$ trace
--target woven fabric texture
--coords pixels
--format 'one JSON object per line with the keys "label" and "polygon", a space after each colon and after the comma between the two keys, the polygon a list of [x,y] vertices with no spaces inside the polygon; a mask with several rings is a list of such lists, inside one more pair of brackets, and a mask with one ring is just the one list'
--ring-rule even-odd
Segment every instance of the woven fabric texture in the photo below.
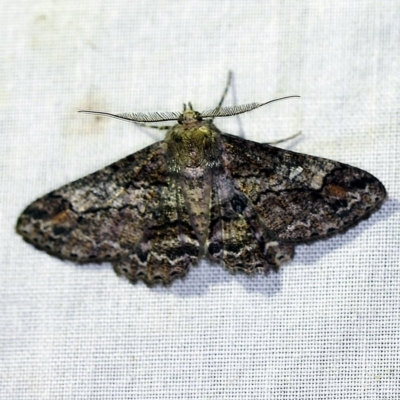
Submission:
{"label": "woven fabric texture", "polygon": [[[394,0],[276,1],[140,1],[116,0],[54,2],[45,0],[0,2],[0,227],[0,308],[0,399],[277,399],[400,399],[400,274],[399,263],[400,231],[399,204],[400,3]],[[301,138],[280,145],[291,150],[337,160],[364,169],[382,180],[390,196],[380,211],[345,234],[311,245],[298,246],[294,261],[268,276],[232,276],[220,267],[205,262],[168,288],[133,285],[116,277],[109,264],[80,266],[50,256],[25,243],[13,230],[19,214],[32,201],[50,191],[101,168],[163,138],[164,133],[121,122],[77,113],[79,109],[119,112],[180,111],[189,100],[197,110],[211,109],[217,104],[230,69],[235,75],[225,105],[261,102],[298,93],[302,98],[278,102],[243,115],[214,121],[221,130],[260,142],[272,142],[302,131]]]}

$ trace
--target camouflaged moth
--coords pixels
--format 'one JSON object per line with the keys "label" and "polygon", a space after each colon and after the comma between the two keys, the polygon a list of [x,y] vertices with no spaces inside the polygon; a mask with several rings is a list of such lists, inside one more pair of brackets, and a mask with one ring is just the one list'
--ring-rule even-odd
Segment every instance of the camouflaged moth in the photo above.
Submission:
{"label": "camouflaged moth", "polygon": [[326,238],[345,231],[367,217],[381,206],[386,196],[385,188],[380,181],[367,172],[342,163],[285,150],[220,132],[213,122],[213,118],[237,115],[257,108],[267,103],[255,103],[239,106],[221,107],[228,85],[219,104],[215,109],[203,112],[196,112],[190,104],[181,113],[115,114],[92,112],[145,125],[150,122],[177,121],[176,125],[160,128],[168,130],[164,139],[88,176],[66,185],[40,198],[27,207],[19,218],[16,229],[25,239],[36,247],[60,258],[82,263],[110,261],[117,273],[134,282],[140,279],[150,285],[159,282],[167,284],[176,278],[185,276],[191,266],[203,257],[221,264],[231,272],[241,271],[247,274],[277,270],[282,263],[292,259],[295,245]]}

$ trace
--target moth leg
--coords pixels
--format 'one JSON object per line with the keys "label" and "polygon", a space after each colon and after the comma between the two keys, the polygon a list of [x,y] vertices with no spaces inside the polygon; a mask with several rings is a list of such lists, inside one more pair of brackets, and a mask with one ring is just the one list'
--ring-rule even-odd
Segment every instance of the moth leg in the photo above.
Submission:
{"label": "moth leg", "polygon": [[[228,91],[231,85],[232,77],[232,72],[233,71],[229,70],[228,75],[227,82],[222,95],[218,104],[216,108],[216,110],[219,110],[221,108],[224,101],[226,97]],[[209,121],[212,123],[213,122],[213,118]]]}
{"label": "moth leg", "polygon": [[143,127],[148,128],[160,130],[168,130],[172,127],[171,126],[165,125],[161,126],[155,125],[139,122],[132,121],[135,123],[135,124]]}
{"label": "moth leg", "polygon": [[278,140],[278,141],[270,142],[266,142],[263,144],[274,145],[279,144],[290,140],[295,138],[301,135],[302,133],[302,131],[299,131],[299,132],[286,138]]}

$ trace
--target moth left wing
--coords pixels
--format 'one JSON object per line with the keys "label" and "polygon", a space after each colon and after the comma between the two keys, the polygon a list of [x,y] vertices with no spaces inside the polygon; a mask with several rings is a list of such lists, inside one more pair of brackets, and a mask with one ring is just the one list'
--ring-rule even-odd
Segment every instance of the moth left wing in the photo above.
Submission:
{"label": "moth left wing", "polygon": [[269,145],[249,141],[227,134],[220,134],[219,139],[222,167],[236,189],[244,194],[257,214],[266,234],[270,240],[274,240],[284,243],[306,242],[331,236],[336,233],[345,231],[367,217],[381,206],[386,197],[386,192],[381,182],[369,173],[342,163],[280,149]]}
{"label": "moth left wing", "polygon": [[111,165],[83,178],[62,187],[40,198],[27,207],[18,219],[16,230],[26,239],[36,247],[60,258],[82,262],[116,260],[127,256],[141,237],[153,214],[160,206],[161,193],[169,183],[169,174],[166,166],[164,142],[158,142]]}

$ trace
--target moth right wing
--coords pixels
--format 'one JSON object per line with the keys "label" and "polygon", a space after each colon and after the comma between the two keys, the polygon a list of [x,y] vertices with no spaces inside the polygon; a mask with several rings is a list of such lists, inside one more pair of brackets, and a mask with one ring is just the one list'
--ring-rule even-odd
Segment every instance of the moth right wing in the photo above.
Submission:
{"label": "moth right wing", "polygon": [[386,198],[386,192],[382,183],[368,172],[339,162],[281,149],[268,145],[245,140],[228,134],[221,134],[219,138],[221,149],[221,163],[235,188],[245,195],[258,215],[268,238],[284,243],[303,243],[328,237],[336,233],[343,233],[378,209]]}

